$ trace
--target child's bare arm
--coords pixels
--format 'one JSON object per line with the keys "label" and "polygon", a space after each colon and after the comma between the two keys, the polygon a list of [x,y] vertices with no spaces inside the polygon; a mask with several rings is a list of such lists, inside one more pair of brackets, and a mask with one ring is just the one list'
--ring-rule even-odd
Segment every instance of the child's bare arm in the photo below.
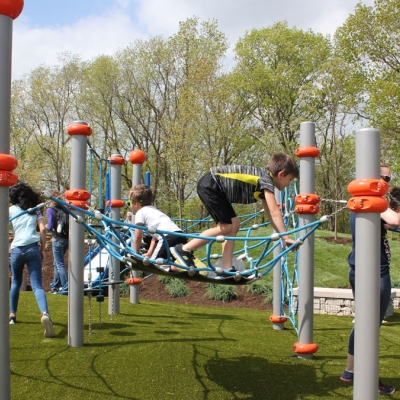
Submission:
{"label": "child's bare arm", "polygon": [[[142,241],[143,232],[141,229],[137,228],[136,228],[134,233],[133,246],[134,251],[138,254],[140,254],[140,249]],[[140,226],[144,226],[145,225],[139,223],[136,225]]]}
{"label": "child's bare arm", "polygon": [[[265,196],[265,200],[262,200],[263,207],[266,214],[271,224],[275,231],[279,233],[286,232],[286,226],[285,226],[281,212],[276,202],[274,193],[265,190],[264,192]],[[295,242],[291,239],[286,235],[281,237],[287,246]]]}
{"label": "child's bare arm", "polygon": [[152,239],[150,243],[150,245],[147,251],[144,255],[148,257],[151,257],[155,249],[157,242],[156,238],[154,237],[152,237]]}

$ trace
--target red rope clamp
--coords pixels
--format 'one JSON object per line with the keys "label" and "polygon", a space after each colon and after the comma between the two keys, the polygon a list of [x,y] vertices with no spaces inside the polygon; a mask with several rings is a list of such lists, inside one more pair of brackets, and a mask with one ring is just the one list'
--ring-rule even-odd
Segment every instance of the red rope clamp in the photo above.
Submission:
{"label": "red rope clamp", "polygon": [[0,186],[4,187],[7,186],[11,186],[15,185],[18,181],[18,176],[15,174],[9,171],[4,170],[0,170]]}
{"label": "red rope clamp", "polygon": [[125,206],[125,201],[123,200],[107,200],[106,202],[106,206],[112,206],[110,207],[120,208]]}
{"label": "red rope clamp", "polygon": [[69,190],[65,191],[64,196],[66,199],[71,200],[86,200],[90,199],[91,195],[87,190],[83,190],[77,189],[75,190]]}
{"label": "red rope clamp", "polygon": [[385,198],[376,196],[363,196],[361,197],[354,197],[349,200],[347,206],[350,211],[357,212],[371,213],[375,212],[377,213],[381,213],[387,210],[388,206],[388,202]]}
{"label": "red rope clamp", "polygon": [[67,203],[79,208],[85,209],[89,209],[90,205],[88,201],[74,200],[68,200]]}
{"label": "red rope clamp", "polygon": [[319,196],[315,194],[300,194],[295,197],[295,203],[298,204],[307,204],[314,205],[320,202],[320,196]]}
{"label": "red rope clamp", "polygon": [[318,345],[314,343],[306,344],[302,344],[298,342],[297,342],[293,345],[293,349],[296,353],[301,354],[314,354],[318,349]]}
{"label": "red rope clamp", "polygon": [[317,214],[320,210],[319,206],[312,204],[304,204],[302,205],[296,205],[294,209],[294,211],[298,214]]}
{"label": "red rope clamp", "polygon": [[287,320],[287,318],[283,316],[277,315],[271,315],[269,318],[269,320],[273,323],[285,323]]}
{"label": "red rope clamp", "polygon": [[359,179],[353,181],[349,183],[348,187],[348,191],[351,196],[383,196],[387,194],[389,190],[389,184],[381,179]]}
{"label": "red rope clamp", "polygon": [[142,281],[141,278],[128,278],[126,281],[127,284],[132,285],[137,285],[141,284]]}
{"label": "red rope clamp", "polygon": [[0,170],[11,171],[13,171],[18,165],[18,160],[13,156],[9,154],[0,154]]}
{"label": "red rope clamp", "polygon": [[320,153],[318,148],[311,146],[303,146],[305,147],[300,147],[295,150],[295,155],[300,158],[303,157],[311,157],[315,158],[319,157]]}

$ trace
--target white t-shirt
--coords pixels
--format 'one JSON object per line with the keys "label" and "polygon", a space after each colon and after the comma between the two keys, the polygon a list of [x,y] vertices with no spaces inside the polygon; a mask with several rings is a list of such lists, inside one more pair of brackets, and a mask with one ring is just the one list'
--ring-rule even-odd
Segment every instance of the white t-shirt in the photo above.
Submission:
{"label": "white t-shirt", "polygon": [[[182,231],[171,219],[171,218],[153,206],[145,206],[136,212],[135,217],[135,224],[142,224],[147,227],[155,228],[159,230],[171,232]],[[160,235],[156,234],[155,233],[154,237],[159,240],[152,256],[152,259],[156,257],[163,243]]]}

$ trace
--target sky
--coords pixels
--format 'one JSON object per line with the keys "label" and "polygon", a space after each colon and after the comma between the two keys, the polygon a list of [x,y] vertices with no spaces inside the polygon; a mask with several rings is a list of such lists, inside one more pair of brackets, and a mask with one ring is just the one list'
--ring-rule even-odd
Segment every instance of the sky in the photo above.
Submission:
{"label": "sky", "polygon": [[[53,66],[57,64],[59,55],[66,52],[80,56],[82,60],[91,60],[101,55],[111,55],[138,39],[148,39],[155,36],[162,36],[166,38],[178,32],[180,22],[192,17],[198,17],[200,21],[218,20],[218,29],[226,35],[231,46],[227,56],[228,61],[233,58],[233,48],[238,39],[244,36],[247,31],[267,27],[279,21],[287,21],[289,26],[333,36],[336,29],[343,24],[349,15],[353,12],[358,0],[180,0],[25,0],[24,8],[21,14],[13,23],[12,79],[19,79],[40,65]],[[362,4],[373,5],[374,0],[362,0]]]}

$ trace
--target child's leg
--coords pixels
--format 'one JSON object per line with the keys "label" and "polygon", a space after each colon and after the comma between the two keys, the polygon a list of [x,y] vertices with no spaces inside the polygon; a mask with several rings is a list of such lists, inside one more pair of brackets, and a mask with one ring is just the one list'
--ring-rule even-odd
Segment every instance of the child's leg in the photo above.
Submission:
{"label": "child's leg", "polygon": [[[230,224],[218,222],[216,227],[207,230],[202,232],[201,236],[208,236],[213,237],[221,235],[224,236],[236,236],[240,226],[239,218],[235,217],[231,221],[232,223]],[[223,242],[222,249],[222,269],[231,269],[232,265],[232,257],[234,249],[235,241],[231,240]],[[193,251],[206,244],[210,241],[209,240],[201,239],[193,239],[183,246],[184,251]]]}
{"label": "child's leg", "polygon": [[[227,240],[223,243],[222,248],[222,268],[225,269],[231,269],[233,262],[232,257],[233,259],[233,254],[234,250],[235,242],[234,240]],[[238,231],[239,231],[240,225],[239,219],[236,217],[232,219],[232,224],[229,225],[230,227],[231,232],[228,234],[223,235],[225,236],[236,236]]]}

